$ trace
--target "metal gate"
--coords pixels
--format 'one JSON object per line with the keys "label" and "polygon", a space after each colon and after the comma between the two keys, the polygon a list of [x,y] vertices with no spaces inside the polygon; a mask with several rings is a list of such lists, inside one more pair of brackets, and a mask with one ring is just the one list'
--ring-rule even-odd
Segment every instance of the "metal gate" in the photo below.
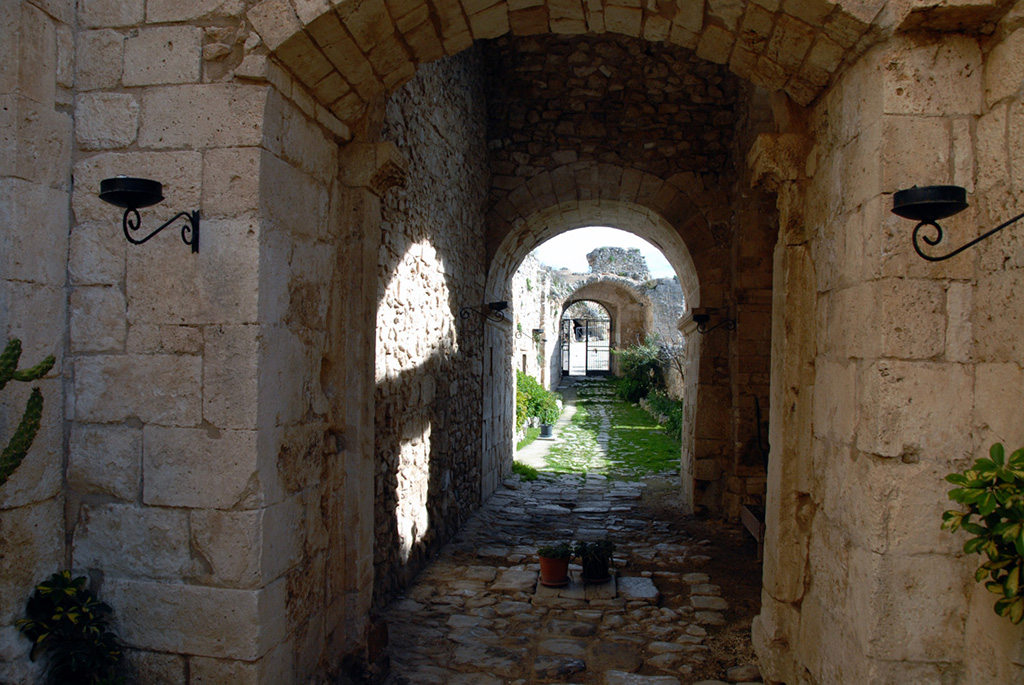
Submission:
{"label": "metal gate", "polygon": [[581,318],[563,318],[560,331],[562,372],[568,376],[603,375],[610,374],[611,323],[609,319]]}

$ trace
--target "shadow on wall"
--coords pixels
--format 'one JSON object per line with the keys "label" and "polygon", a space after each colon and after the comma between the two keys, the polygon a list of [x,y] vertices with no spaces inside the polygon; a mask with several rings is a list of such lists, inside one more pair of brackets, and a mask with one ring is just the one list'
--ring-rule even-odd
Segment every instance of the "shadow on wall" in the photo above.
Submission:
{"label": "shadow on wall", "polygon": [[375,568],[374,604],[381,607],[409,583],[427,559],[455,534],[464,521],[479,505],[481,425],[480,412],[482,402],[479,375],[457,373],[461,369],[479,367],[479,360],[469,355],[446,349],[437,351],[416,367],[378,382],[375,436],[376,469]]}

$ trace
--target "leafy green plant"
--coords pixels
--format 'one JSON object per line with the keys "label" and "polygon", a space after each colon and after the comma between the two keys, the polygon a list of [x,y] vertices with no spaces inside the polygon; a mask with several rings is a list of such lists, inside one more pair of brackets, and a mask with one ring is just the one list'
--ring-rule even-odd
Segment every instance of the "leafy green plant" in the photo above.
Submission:
{"label": "leafy green plant", "polygon": [[602,581],[609,577],[608,566],[616,546],[609,539],[594,541],[577,541],[573,548],[573,554],[580,558],[582,569],[581,575],[585,581]]}
{"label": "leafy green plant", "polygon": [[558,395],[543,388],[537,380],[521,371],[517,371],[517,404],[516,408],[517,422],[517,431],[521,429],[527,418],[532,417],[537,417],[541,423],[550,424],[554,423],[560,414],[558,403]]}
{"label": "leafy green plant", "polygon": [[122,659],[121,647],[117,638],[107,627],[112,609],[100,600],[86,587],[86,577],[72,577],[70,571],[65,570],[54,574],[37,586],[27,605],[26,618],[16,621],[19,630],[33,642],[30,658],[34,661],[43,654],[47,657],[50,683],[104,685],[118,682],[116,670]]}
{"label": "leafy green plant", "polygon": [[[520,476],[521,481],[533,481],[538,479],[539,475],[538,471],[533,467],[518,461],[513,461],[512,468],[512,472]],[[535,430],[539,433],[539,429]]]}
{"label": "leafy green plant", "polygon": [[669,397],[665,391],[655,390],[648,394],[646,399],[651,412],[657,417],[665,417],[664,427],[666,432],[673,436],[681,435],[682,419],[682,402]]}
{"label": "leafy green plant", "polygon": [[995,612],[1018,625],[1024,618],[1024,449],[1019,449],[1006,458],[1003,444],[997,443],[990,448],[990,458],[977,460],[973,466],[963,472],[947,475],[946,480],[957,487],[949,491],[949,498],[964,506],[967,511],[953,510],[944,512],[942,528],[952,531],[962,529],[974,536],[962,545],[966,554],[984,554],[988,559],[975,571],[976,582],[984,582],[987,590],[1002,597],[994,605]]}
{"label": "leafy green plant", "polygon": [[567,542],[562,542],[554,545],[542,546],[538,548],[537,553],[539,557],[554,559],[571,559],[573,555],[573,547]]}
{"label": "leafy green plant", "polygon": [[637,402],[654,390],[664,389],[665,385],[660,349],[657,338],[649,335],[643,343],[638,343],[623,349],[612,351],[619,359],[622,377],[618,380],[618,393],[621,398],[629,402]]}
{"label": "leafy green plant", "polygon": [[[22,462],[31,446],[40,427],[43,404],[43,396],[38,387],[33,387],[27,402],[21,420],[0,456],[0,485],[4,484]],[[18,371],[17,366],[22,352],[20,339],[9,339],[4,351],[0,355],[0,389],[4,388],[8,381],[31,382],[43,377],[53,367],[55,360],[52,355],[47,356],[44,360],[32,367]]]}

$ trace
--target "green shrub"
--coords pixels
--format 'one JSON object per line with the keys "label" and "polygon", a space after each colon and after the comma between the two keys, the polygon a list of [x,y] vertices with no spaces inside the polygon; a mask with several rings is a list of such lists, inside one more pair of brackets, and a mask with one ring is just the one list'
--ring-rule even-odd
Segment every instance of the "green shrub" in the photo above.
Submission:
{"label": "green shrub", "polygon": [[1017,449],[1006,461],[1003,444],[997,443],[990,448],[990,458],[977,460],[973,466],[963,472],[948,475],[945,480],[959,487],[949,490],[949,498],[966,507],[966,511],[953,510],[944,512],[942,528],[952,531],[962,529],[974,536],[962,545],[966,554],[984,554],[988,558],[975,572],[975,581],[984,582],[987,590],[1002,597],[995,602],[994,609],[999,616],[1008,617],[1014,625],[1020,623],[1024,617],[1024,449]]}
{"label": "green shrub", "polygon": [[543,388],[537,380],[521,371],[517,371],[516,420],[516,430],[520,430],[528,417],[537,417],[541,423],[552,424],[557,420],[560,413],[557,394]]}
{"label": "green shrub", "polygon": [[659,390],[651,392],[646,398],[651,411],[657,416],[663,416],[668,419],[663,425],[667,433],[677,438],[681,435],[682,421],[682,402],[677,400],[670,398],[666,392]]}
{"label": "green shrub", "polygon": [[95,685],[119,682],[115,671],[123,658],[118,639],[107,627],[112,609],[86,588],[86,577],[72,578],[70,571],[65,570],[55,574],[37,587],[27,606],[26,617],[15,622],[19,629],[34,643],[29,657],[34,661],[41,655],[47,655],[50,683]]}
{"label": "green shrub", "polygon": [[619,359],[621,376],[617,385],[617,392],[622,399],[634,403],[645,397],[655,390],[664,390],[665,384],[660,347],[656,337],[648,336],[644,343],[613,351]]}

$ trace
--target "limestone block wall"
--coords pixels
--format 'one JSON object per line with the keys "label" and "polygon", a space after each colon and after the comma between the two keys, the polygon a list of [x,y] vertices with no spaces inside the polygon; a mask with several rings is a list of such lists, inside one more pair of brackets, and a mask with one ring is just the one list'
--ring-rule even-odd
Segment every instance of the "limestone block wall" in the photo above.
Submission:
{"label": "limestone block wall", "polygon": [[[557,348],[558,326],[556,307],[551,289],[551,269],[542,265],[533,255],[528,255],[515,274],[510,285],[511,297],[515,318],[512,361],[512,367],[531,375],[547,388],[557,385],[558,379],[552,377],[547,362],[551,353]],[[532,333],[536,329],[543,329],[543,333],[537,336]]]}
{"label": "limestone block wall", "polygon": [[[755,644],[769,678],[843,682],[1012,682],[1020,679],[1023,629],[991,613],[995,597],[973,582],[973,571],[981,559],[961,555],[965,535],[940,531],[941,513],[951,507],[943,477],[987,453],[990,443],[1001,440],[1016,449],[1024,439],[1018,387],[1022,360],[1014,342],[1023,303],[1018,295],[1020,233],[1011,231],[947,262],[929,263],[914,254],[910,242],[913,223],[890,214],[892,192],[915,185],[951,183],[967,187],[971,209],[943,222],[953,247],[1017,213],[1021,155],[1019,62],[1024,58],[1017,20],[1006,20],[988,39],[917,32],[900,35],[873,49],[836,84],[811,114],[807,155],[789,170],[777,169],[782,230],[776,252],[776,299],[772,378],[772,459],[769,475],[769,538],[762,612],[754,627]],[[773,144],[795,151],[803,144],[782,134]]]}
{"label": "limestone block wall", "polygon": [[[360,230],[341,231],[344,221],[361,227],[374,208],[338,183],[338,144],[349,132],[286,74],[255,55],[243,68],[240,49],[247,35],[238,15],[244,8],[96,2],[81,7],[76,57],[74,220],[68,268],[72,317],[69,326],[70,391],[67,483],[72,567],[103,580],[98,590],[112,604],[135,671],[145,681],[288,682],[331,668],[360,636],[372,572],[355,554],[362,547],[369,558],[372,513],[359,512],[359,496],[343,497],[345,485],[360,491],[358,416],[359,402],[346,403],[345,388],[358,392],[358,378],[342,364],[345,341],[339,320],[358,321],[359,276]],[[178,211],[197,209],[203,214],[200,252],[193,256],[171,228],[142,246],[127,245],[120,231],[120,212],[98,201],[99,180],[118,174],[155,178],[164,184],[165,203],[143,211],[143,229]],[[353,343],[353,359],[368,366],[370,358]]]}
{"label": "limestone block wall", "polygon": [[484,363],[507,367],[510,350],[495,360],[485,357],[484,320],[482,316],[458,317],[461,307],[483,308],[484,273],[483,214],[489,176],[486,163],[485,116],[479,54],[471,51],[421,68],[416,77],[389,98],[382,135],[385,140],[393,141],[410,162],[406,186],[386,194],[382,207],[376,350],[376,461],[375,536],[376,602],[386,602],[412,578],[428,555],[446,541],[481,500],[483,383]]}
{"label": "limestone block wall", "polygon": [[64,375],[67,368],[65,340],[67,321],[66,269],[69,231],[70,157],[73,144],[73,127],[69,110],[72,102],[74,13],[71,4],[14,0],[0,5],[0,346],[13,336],[22,340],[21,367],[31,366],[51,353],[58,361],[48,376],[32,384],[9,382],[0,395],[0,444],[5,446],[22,414],[32,386],[40,387],[44,397],[42,424],[30,452],[12,477],[0,489],[0,652],[0,682],[33,682],[39,670],[27,661],[29,643],[12,624],[21,617],[34,585],[65,565],[63,476],[64,460]]}

